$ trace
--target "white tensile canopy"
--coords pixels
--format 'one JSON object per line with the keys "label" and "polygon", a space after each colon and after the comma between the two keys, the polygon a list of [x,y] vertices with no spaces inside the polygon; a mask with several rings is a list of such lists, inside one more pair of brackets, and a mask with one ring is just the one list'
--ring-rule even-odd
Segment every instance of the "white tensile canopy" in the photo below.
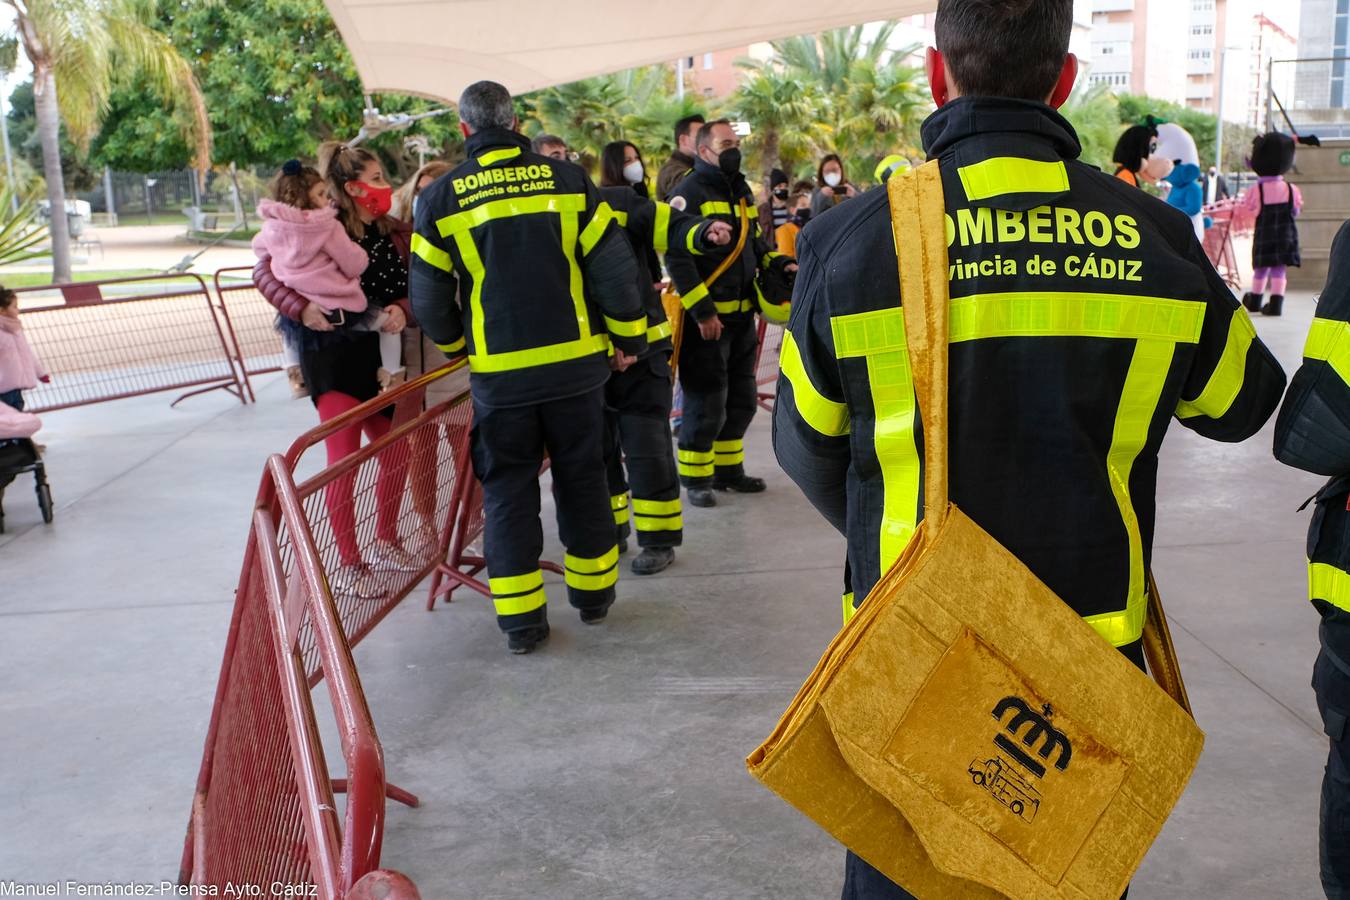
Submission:
{"label": "white tensile canopy", "polygon": [[326,1],[368,92],[398,92],[454,101],[466,85],[487,78],[519,93],[691,55],[850,25],[933,11],[937,0],[682,0],[641,3],[628,0],[334,0]]}

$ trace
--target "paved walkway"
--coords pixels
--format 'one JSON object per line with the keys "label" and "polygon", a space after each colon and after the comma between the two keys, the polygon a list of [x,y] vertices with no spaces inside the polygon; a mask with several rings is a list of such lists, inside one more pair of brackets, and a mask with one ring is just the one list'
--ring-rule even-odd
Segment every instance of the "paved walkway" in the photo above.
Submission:
{"label": "paved walkway", "polygon": [[[384,863],[412,875],[428,899],[834,898],[842,880],[842,850],[744,773],[743,756],[765,737],[837,627],[842,545],[770,461],[768,417],[760,416],[749,435],[751,469],[769,477],[769,492],[686,513],[688,545],[671,571],[652,579],[622,578],[619,603],[604,627],[583,627],[561,601],[553,607],[554,638],[541,654],[508,657],[485,601],[473,596],[427,614],[414,594],[355,653],[384,746],[390,780],[421,794],[422,809],[389,808]],[[41,526],[26,477],[7,492],[8,533],[0,544],[0,880],[156,880],[175,877],[253,497],[263,460],[312,423],[312,410],[272,379],[247,409],[220,393],[169,408],[162,396],[49,415],[44,436],[59,513],[55,525]],[[1316,616],[1304,598],[1304,515],[1296,511],[1320,479],[1280,467],[1270,456],[1270,429],[1244,446],[1207,443],[1177,426],[1164,447],[1155,560],[1207,748],[1187,794],[1140,873],[1130,898],[1315,898],[1317,790],[1325,748],[1307,682],[1316,648]],[[1292,369],[1313,311],[1310,295],[1299,295],[1283,319],[1258,321],[1257,328]]]}

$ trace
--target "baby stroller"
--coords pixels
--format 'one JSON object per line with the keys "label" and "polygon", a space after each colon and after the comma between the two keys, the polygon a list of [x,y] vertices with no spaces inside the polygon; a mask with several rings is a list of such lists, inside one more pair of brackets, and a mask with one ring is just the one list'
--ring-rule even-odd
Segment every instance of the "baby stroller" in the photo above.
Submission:
{"label": "baby stroller", "polygon": [[33,472],[38,503],[44,522],[50,524],[54,517],[53,502],[50,487],[46,478],[44,461],[36,445],[30,438],[0,439],[0,533],[4,532],[3,496],[6,488],[20,474]]}

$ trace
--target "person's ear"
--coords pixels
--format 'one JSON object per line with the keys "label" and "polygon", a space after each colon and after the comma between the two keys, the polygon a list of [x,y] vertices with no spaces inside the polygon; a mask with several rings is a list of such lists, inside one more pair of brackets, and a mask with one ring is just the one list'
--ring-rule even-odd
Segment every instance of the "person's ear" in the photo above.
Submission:
{"label": "person's ear", "polygon": [[344,191],[353,198],[365,196],[365,191],[357,185],[356,181],[348,181],[343,184]]}
{"label": "person's ear", "polygon": [[470,128],[465,123],[461,121],[459,124],[459,128],[463,137],[467,138],[471,136]]}
{"label": "person's ear", "polygon": [[932,96],[937,106],[941,107],[947,102],[948,96],[945,65],[945,61],[940,51],[933,47],[929,47],[926,52],[925,67]]}
{"label": "person's ear", "polygon": [[1066,58],[1057,83],[1048,101],[1049,105],[1053,108],[1058,109],[1066,102],[1073,90],[1079,71],[1079,62],[1076,54],[1068,53]]}

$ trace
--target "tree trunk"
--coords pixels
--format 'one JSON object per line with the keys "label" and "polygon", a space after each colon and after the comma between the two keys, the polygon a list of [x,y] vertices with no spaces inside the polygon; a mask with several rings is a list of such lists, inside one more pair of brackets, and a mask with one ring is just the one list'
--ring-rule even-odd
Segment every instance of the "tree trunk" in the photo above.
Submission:
{"label": "tree trunk", "polygon": [[779,149],[780,140],[776,129],[766,129],[764,144],[765,165],[770,169],[781,168],[780,162]]}
{"label": "tree trunk", "polygon": [[59,139],[60,119],[55,80],[50,70],[40,69],[34,72],[35,108],[51,214],[49,232],[51,242],[54,284],[72,281],[70,238],[65,210],[65,196]]}

